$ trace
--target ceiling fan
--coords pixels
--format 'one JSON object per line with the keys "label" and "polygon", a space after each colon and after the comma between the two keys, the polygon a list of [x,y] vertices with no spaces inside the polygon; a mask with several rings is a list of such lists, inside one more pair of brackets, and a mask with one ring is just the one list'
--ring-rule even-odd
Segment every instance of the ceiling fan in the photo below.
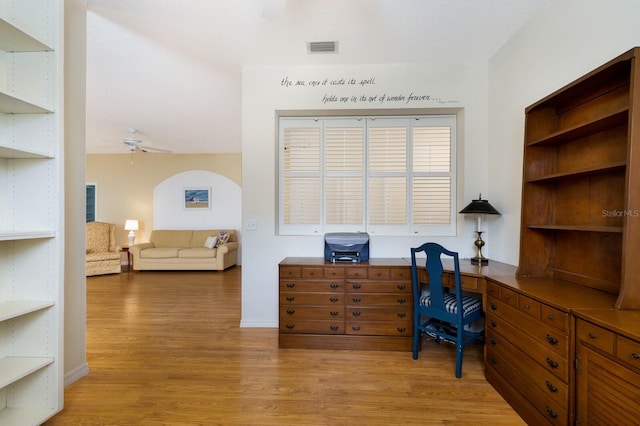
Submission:
{"label": "ceiling fan", "polygon": [[144,145],[141,139],[137,137],[138,130],[134,128],[129,128],[130,136],[123,138],[123,142],[129,149],[132,153],[138,150],[143,152],[152,151],[158,152],[171,153],[170,150]]}

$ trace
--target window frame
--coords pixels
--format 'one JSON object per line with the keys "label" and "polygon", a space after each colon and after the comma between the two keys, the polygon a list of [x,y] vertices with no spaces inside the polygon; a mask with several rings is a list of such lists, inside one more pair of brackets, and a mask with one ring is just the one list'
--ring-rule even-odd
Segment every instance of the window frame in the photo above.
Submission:
{"label": "window frame", "polygon": [[[277,235],[321,235],[328,232],[348,232],[365,231],[372,235],[399,236],[455,236],[457,232],[457,195],[460,182],[458,175],[458,151],[462,141],[459,135],[460,115],[462,109],[438,109],[403,112],[395,111],[384,111],[379,115],[367,111],[354,114],[347,111],[276,111],[276,142],[276,231]],[[410,188],[413,184],[413,176],[425,175],[413,170],[413,125],[408,126],[407,145],[406,194],[406,222],[400,225],[371,225],[369,215],[368,205],[370,172],[369,167],[369,127],[364,124],[363,171],[364,176],[363,199],[363,223],[351,225],[335,225],[327,224],[325,202],[326,204],[325,181],[327,176],[325,166],[325,131],[324,120],[334,124],[342,119],[345,123],[372,120],[372,122],[384,123],[388,120],[406,120],[410,123],[421,121],[425,123],[442,122],[450,124],[451,131],[450,160],[450,170],[448,174],[451,178],[449,194],[450,196],[449,223],[436,225],[432,224],[416,225],[412,224],[412,204]],[[320,130],[320,169],[319,173],[321,201],[320,212],[320,223],[303,225],[285,224],[283,214],[283,184],[286,173],[283,169],[284,154],[283,145],[283,134],[286,123],[296,121],[309,123],[314,122]]]}

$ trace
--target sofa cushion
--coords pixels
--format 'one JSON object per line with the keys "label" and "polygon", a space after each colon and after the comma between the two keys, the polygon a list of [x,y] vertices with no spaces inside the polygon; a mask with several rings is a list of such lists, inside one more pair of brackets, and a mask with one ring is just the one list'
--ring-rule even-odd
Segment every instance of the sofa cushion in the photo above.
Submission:
{"label": "sofa cushion", "polygon": [[[189,230],[153,230],[150,236],[150,240],[156,248],[170,247],[175,248],[184,248],[189,247],[192,237],[193,231]],[[203,247],[204,239],[199,246]]]}
{"label": "sofa cushion", "polygon": [[208,249],[212,249],[216,246],[217,242],[217,236],[209,236],[206,240],[204,246],[204,247]]}
{"label": "sofa cushion", "polygon": [[217,242],[215,247],[219,247],[225,244],[229,241],[230,237],[229,233],[225,231],[220,231],[217,235]]}
{"label": "sofa cushion", "polygon": [[140,258],[173,258],[178,257],[178,253],[180,249],[176,247],[163,247],[157,248],[150,248],[144,249],[140,251]]}
{"label": "sofa cushion", "polygon": [[180,249],[178,252],[178,258],[195,258],[199,259],[204,258],[215,258],[217,254],[217,249],[210,249],[202,247],[198,247],[196,248],[190,248]]}

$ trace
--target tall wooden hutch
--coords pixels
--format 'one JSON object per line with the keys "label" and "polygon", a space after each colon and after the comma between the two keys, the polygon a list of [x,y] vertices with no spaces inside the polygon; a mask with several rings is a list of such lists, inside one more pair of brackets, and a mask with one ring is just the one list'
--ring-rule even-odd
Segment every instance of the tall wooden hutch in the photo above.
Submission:
{"label": "tall wooden hutch", "polygon": [[487,378],[529,424],[633,424],[640,418],[640,65],[640,48],[634,48],[527,108],[524,144],[521,239],[519,268],[515,277],[487,277],[487,339],[485,363]]}

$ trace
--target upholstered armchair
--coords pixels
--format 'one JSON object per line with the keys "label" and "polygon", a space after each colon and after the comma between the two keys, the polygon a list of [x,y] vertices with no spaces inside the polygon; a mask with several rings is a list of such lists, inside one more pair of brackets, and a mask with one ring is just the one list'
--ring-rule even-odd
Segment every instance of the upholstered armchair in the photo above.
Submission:
{"label": "upholstered armchair", "polygon": [[88,222],[86,225],[86,276],[100,275],[104,274],[121,273],[121,261],[120,248],[115,246],[115,224],[100,222]]}

